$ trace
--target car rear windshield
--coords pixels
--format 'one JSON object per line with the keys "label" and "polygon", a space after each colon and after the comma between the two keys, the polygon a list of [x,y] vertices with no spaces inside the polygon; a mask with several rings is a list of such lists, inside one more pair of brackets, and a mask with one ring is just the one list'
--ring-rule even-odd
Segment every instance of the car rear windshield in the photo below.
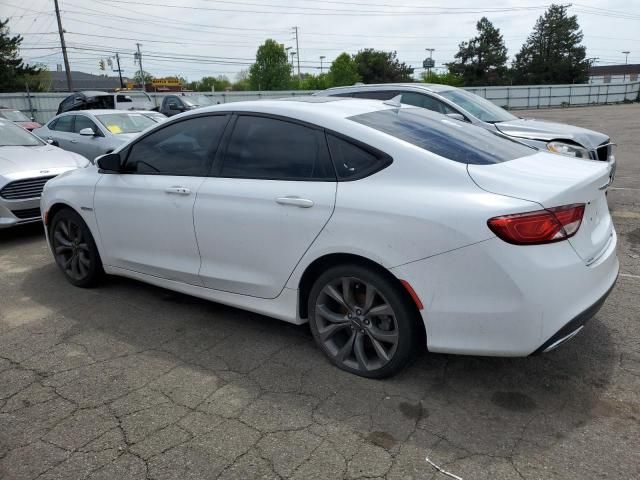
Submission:
{"label": "car rear windshield", "polygon": [[0,120],[0,147],[17,146],[39,146],[44,145],[44,143],[21,127],[7,120]]}
{"label": "car rear windshield", "polygon": [[150,118],[140,113],[119,113],[117,114],[110,114],[96,115],[99,121],[113,134],[118,134],[137,133],[142,131],[151,126],[156,124],[156,122]]}
{"label": "car rear windshield", "polygon": [[350,117],[351,120],[388,134],[443,157],[460,163],[485,165],[499,163],[536,153],[534,149],[501,137],[487,130],[419,108],[399,108],[395,109],[382,110]]}

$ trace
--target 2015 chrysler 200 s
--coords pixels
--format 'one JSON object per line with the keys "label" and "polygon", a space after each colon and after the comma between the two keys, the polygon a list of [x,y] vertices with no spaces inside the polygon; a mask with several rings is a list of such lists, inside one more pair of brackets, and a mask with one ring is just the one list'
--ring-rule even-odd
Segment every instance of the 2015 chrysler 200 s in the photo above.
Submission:
{"label": "2015 chrysler 200 s", "polygon": [[616,237],[605,196],[610,166],[604,162],[562,158],[499,137],[487,131],[423,109],[368,100],[313,97],[309,99],[262,101],[214,106],[175,116],[113,153],[99,158],[96,165],[65,174],[47,183],[42,199],[49,241],[57,264],[74,285],[91,286],[105,271],[300,324],[308,320],[317,345],[337,367],[366,377],[385,377],[402,369],[418,348],[462,354],[521,356],[551,349],[578,332],[599,307],[617,279]]}

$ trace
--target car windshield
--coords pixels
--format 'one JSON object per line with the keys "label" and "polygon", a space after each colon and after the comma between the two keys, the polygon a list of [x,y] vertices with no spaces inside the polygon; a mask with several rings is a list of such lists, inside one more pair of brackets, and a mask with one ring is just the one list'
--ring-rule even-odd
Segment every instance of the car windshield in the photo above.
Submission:
{"label": "car windshield", "polygon": [[393,136],[428,151],[448,159],[461,163],[482,165],[499,163],[533,154],[537,150],[499,136],[483,128],[463,123],[421,108],[398,108],[372,112],[351,117],[349,119]]}
{"label": "car windshield", "polygon": [[25,114],[18,110],[4,110],[0,112],[0,116],[14,122],[29,122],[31,121]]}
{"label": "car windshield", "polygon": [[214,104],[210,99],[203,95],[196,95],[194,96],[184,96],[182,99],[185,104],[189,106],[206,106]]}
{"label": "car windshield", "polygon": [[459,89],[440,91],[439,95],[449,100],[467,111],[482,121],[489,123],[495,123],[514,120],[518,118],[502,108],[479,96],[467,91]]}
{"label": "car windshield", "polygon": [[0,120],[0,147],[17,146],[40,146],[45,144],[35,136],[31,134],[21,127],[9,121],[4,120]]}
{"label": "car windshield", "polygon": [[156,112],[146,112],[142,115],[144,115],[158,123],[162,122],[168,118],[166,115]]}
{"label": "car windshield", "polygon": [[140,113],[119,113],[115,114],[108,114],[96,115],[96,118],[113,134],[139,133],[149,127],[156,124],[156,121]]}

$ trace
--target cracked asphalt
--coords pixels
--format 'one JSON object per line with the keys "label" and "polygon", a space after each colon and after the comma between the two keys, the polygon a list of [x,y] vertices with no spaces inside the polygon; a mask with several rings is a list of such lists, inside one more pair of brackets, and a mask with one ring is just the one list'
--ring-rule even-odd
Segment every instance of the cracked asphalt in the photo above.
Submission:
{"label": "cracked asphalt", "polygon": [[453,356],[425,353],[401,375],[383,382],[351,376],[332,367],[314,346],[308,329],[123,279],[111,278],[98,289],[84,290],[71,287],[57,270],[46,247],[41,225],[0,232],[0,478],[5,479],[261,479],[289,478],[298,479],[447,479],[425,462],[425,457],[464,479],[640,479],[640,169],[637,153],[640,148],[640,104],[523,112],[523,116],[560,120],[608,132],[618,144],[618,175],[608,198],[618,231],[621,277],[602,310],[575,339],[554,352],[538,357],[514,359]]}

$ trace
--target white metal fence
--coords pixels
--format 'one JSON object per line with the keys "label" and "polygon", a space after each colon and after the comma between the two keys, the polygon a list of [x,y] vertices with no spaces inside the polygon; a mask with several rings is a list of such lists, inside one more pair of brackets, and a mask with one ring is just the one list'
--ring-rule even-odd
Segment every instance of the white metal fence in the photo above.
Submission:
{"label": "white metal fence", "polygon": [[[640,82],[627,82],[629,83],[526,86],[469,87],[468,90],[481,96],[504,108],[511,109],[544,108],[593,105],[639,101]],[[59,102],[69,94],[65,93],[20,93],[0,93],[0,106],[18,109],[42,123],[55,116]],[[247,91],[245,92],[227,92],[203,93],[217,103],[227,103],[250,100],[299,96],[311,94],[315,91]],[[168,94],[149,93],[158,106],[163,96]]]}

